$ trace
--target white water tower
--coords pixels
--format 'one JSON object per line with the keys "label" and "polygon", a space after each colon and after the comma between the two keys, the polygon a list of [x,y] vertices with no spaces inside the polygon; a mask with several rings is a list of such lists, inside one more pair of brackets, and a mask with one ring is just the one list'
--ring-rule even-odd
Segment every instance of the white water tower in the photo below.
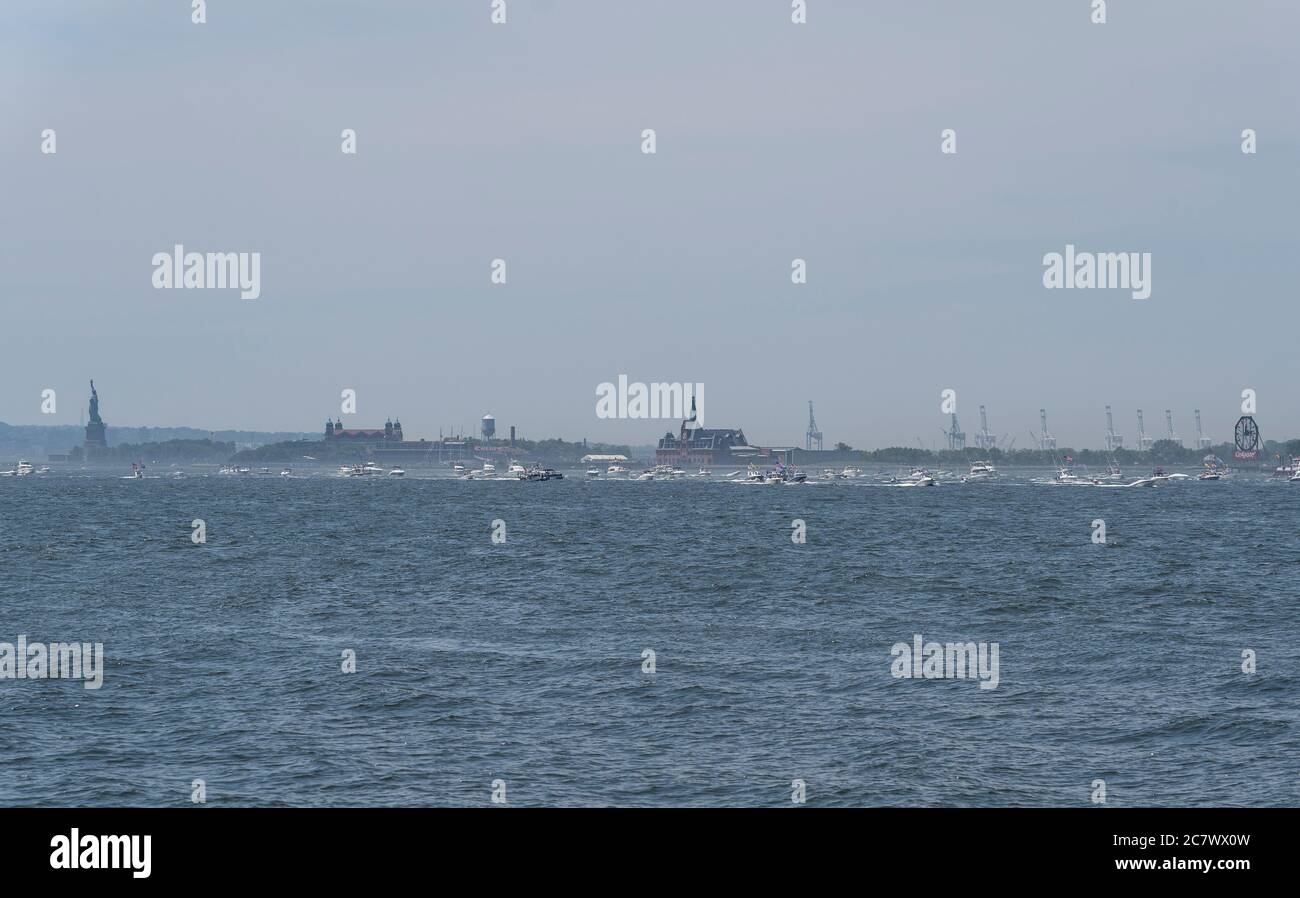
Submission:
{"label": "white water tower", "polygon": [[495,419],[492,415],[488,414],[482,418],[481,425],[481,434],[484,441],[489,441],[493,439],[495,435]]}

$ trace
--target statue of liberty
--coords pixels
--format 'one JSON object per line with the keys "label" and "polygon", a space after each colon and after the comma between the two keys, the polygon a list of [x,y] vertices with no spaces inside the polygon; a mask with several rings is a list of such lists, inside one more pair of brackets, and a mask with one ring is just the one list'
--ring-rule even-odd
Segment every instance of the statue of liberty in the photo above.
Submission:
{"label": "statue of liberty", "polygon": [[90,419],[85,428],[85,448],[88,454],[92,451],[107,447],[106,434],[106,426],[99,414],[99,402],[93,379],[90,381],[91,391],[91,396],[89,405]]}

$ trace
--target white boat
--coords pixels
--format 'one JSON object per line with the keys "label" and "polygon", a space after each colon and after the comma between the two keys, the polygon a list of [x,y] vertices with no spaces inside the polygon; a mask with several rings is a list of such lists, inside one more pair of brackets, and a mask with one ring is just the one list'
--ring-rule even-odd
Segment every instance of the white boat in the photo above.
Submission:
{"label": "white boat", "polygon": [[634,479],[637,481],[651,481],[655,479],[655,474],[653,470],[647,470],[638,475]]}
{"label": "white boat", "polygon": [[1084,482],[1081,478],[1076,475],[1071,468],[1067,466],[1060,467],[1053,482],[1063,484],[1075,484]]}
{"label": "white boat", "polygon": [[924,468],[915,468],[907,477],[902,479],[899,484],[903,486],[934,486],[936,482],[936,476]]}
{"label": "white boat", "polygon": [[365,475],[383,475],[387,473],[384,468],[373,462],[366,462],[362,467],[362,473]]}
{"label": "white boat", "polygon": [[400,477],[405,476],[405,471],[399,467],[395,467],[387,472],[387,476]]}
{"label": "white boat", "polygon": [[25,476],[35,473],[35,467],[28,461],[20,459],[15,470],[17,476]]}
{"label": "white boat", "polygon": [[527,469],[515,460],[511,460],[506,471],[508,476],[516,477],[520,475],[524,475],[528,473]]}
{"label": "white boat", "polygon": [[1300,471],[1295,472],[1288,480],[1288,482],[1300,482]]}
{"label": "white boat", "polygon": [[697,477],[711,477],[712,473],[710,469],[704,468],[700,468],[694,476]]}
{"label": "white boat", "polygon": [[[37,469],[35,473],[41,475],[50,473],[50,468],[47,464]],[[176,473],[182,473],[181,471]]]}
{"label": "white boat", "polygon": [[483,479],[495,479],[497,474],[495,465],[485,461],[481,469],[469,471],[466,475],[466,479],[478,480]]}
{"label": "white boat", "polygon": [[286,468],[280,472],[279,476],[284,477],[293,477],[294,475],[291,469]]}
{"label": "white boat", "polygon": [[453,475],[460,476],[467,474],[467,470],[465,466],[459,463],[455,463],[452,467]]}
{"label": "white boat", "polygon": [[979,479],[993,477],[997,475],[996,469],[990,461],[976,461],[971,464],[967,477],[970,479]]}
{"label": "white boat", "polygon": [[596,468],[589,468],[586,472],[586,476],[590,478],[597,478],[601,476],[601,472]]}
{"label": "white boat", "polygon": [[628,469],[620,464],[610,464],[606,471],[606,475],[611,476],[624,475],[628,473]]}
{"label": "white boat", "polygon": [[132,463],[132,474],[123,476],[121,479],[139,480],[144,478],[143,472],[144,468],[142,464]]}

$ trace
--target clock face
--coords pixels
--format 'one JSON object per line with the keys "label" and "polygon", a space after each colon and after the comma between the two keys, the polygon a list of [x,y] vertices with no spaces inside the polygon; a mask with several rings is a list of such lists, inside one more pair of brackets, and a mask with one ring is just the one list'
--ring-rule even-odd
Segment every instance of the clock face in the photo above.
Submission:
{"label": "clock face", "polygon": [[1238,449],[1249,452],[1259,448],[1259,431],[1254,419],[1248,416],[1243,416],[1238,421],[1235,428],[1235,439]]}

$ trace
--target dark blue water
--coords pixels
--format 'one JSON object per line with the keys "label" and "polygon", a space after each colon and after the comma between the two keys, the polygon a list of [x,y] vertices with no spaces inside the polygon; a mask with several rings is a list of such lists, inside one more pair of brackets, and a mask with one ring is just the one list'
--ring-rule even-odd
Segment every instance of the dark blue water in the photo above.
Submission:
{"label": "dark blue water", "polygon": [[[27,805],[176,805],[190,802],[192,780],[205,779],[209,805],[484,805],[499,778],[512,805],[790,805],[792,779],[805,779],[809,805],[1088,805],[1094,779],[1105,779],[1109,805],[1295,805],[1300,797],[1297,727],[1300,486],[1244,480],[1121,490],[1001,482],[906,490],[857,482],[768,488],[714,483],[467,482],[429,479],[196,477],[129,482],[110,475],[0,479],[0,640],[104,642],[107,670],[98,692],[64,680],[0,680],[0,803]],[[1000,685],[985,691],[973,680],[906,680],[890,676],[890,647],[919,633],[928,639],[999,643]],[[1105,518],[1110,547],[1091,544],[1092,519]],[[192,519],[207,521],[207,545],[190,542]],[[807,544],[791,543],[792,519],[807,521]],[[492,520],[506,521],[507,543],[491,544]],[[1243,649],[1257,652],[1257,673],[1241,672]],[[341,673],[343,650],[356,651],[357,673]],[[656,652],[656,674],[641,672],[645,648]]]}

